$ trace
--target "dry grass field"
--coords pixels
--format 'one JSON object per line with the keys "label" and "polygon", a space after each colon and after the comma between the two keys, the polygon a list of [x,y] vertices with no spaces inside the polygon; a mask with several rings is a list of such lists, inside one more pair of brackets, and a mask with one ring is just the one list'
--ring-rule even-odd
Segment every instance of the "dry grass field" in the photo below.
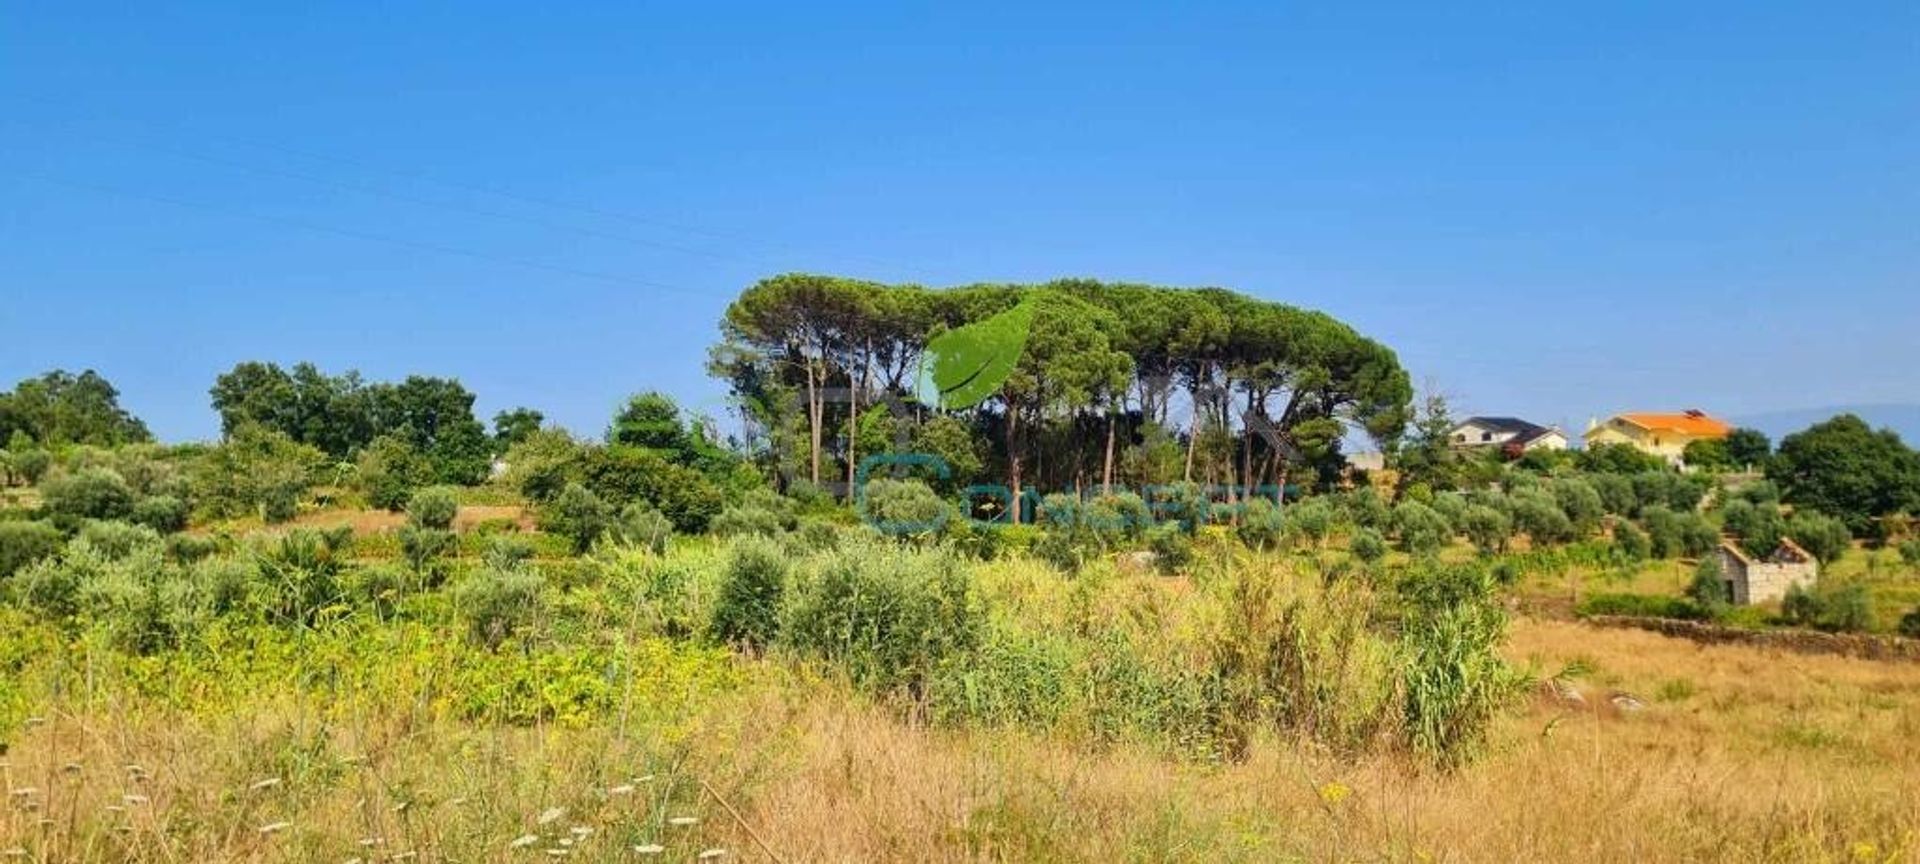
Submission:
{"label": "dry grass field", "polygon": [[734,661],[739,686],[710,691],[668,675],[633,696],[618,722],[510,727],[452,720],[432,707],[376,694],[319,699],[293,679],[285,691],[252,693],[216,713],[107,684],[42,705],[5,754],[8,803],[0,827],[11,860],[235,861],[646,860],[930,861],[1911,861],[1920,849],[1920,667],[1697,645],[1651,634],[1521,618],[1512,629],[1508,655],[1550,670],[1574,661],[1590,670],[1577,684],[1579,702],[1547,690],[1501,721],[1490,754],[1456,772],[1417,767],[1399,756],[1340,758],[1269,737],[1241,764],[1196,764],[1125,746],[1081,746],[1026,732],[922,726],[792,664]]}

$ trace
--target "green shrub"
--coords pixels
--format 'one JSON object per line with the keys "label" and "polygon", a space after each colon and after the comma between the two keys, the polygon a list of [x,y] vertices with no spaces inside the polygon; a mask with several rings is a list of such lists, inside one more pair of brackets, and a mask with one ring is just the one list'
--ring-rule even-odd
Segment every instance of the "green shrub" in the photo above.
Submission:
{"label": "green shrub", "polygon": [[221,542],[214,537],[185,534],[173,534],[166,538],[166,553],[168,558],[182,564],[192,564],[210,557],[221,549]]}
{"label": "green shrub", "polygon": [[1095,534],[1106,548],[1115,548],[1124,543],[1141,540],[1153,522],[1151,511],[1143,498],[1136,493],[1122,492],[1100,495],[1089,500],[1082,512],[1082,519],[1087,528]]}
{"label": "green shrub", "polygon": [[1150,528],[1146,534],[1149,550],[1153,553],[1155,567],[1162,573],[1171,575],[1183,572],[1191,565],[1194,555],[1192,536],[1177,522],[1165,522]]}
{"label": "green shrub", "polygon": [[1797,510],[1787,523],[1786,534],[1824,564],[1830,564],[1840,559],[1850,547],[1852,538],[1846,525],[1842,520],[1811,510]]}
{"label": "green shrub", "polygon": [[779,536],[782,532],[780,515],[768,509],[744,505],[728,506],[710,521],[708,532],[720,537],[756,536],[770,538]]}
{"label": "green shrub", "polygon": [[623,544],[651,551],[655,554],[665,554],[673,534],[672,522],[655,508],[639,503],[633,503],[623,507],[613,528],[616,539]]}
{"label": "green shrub", "polygon": [[458,512],[458,498],[454,489],[444,486],[433,486],[413,491],[406,503],[406,510],[410,524],[417,528],[439,531],[446,531],[451,529]]}
{"label": "green shrub", "polygon": [[1511,496],[1513,521],[1517,530],[1526,534],[1536,547],[1548,546],[1567,542],[1575,538],[1575,527],[1552,494],[1537,490],[1522,490]]}
{"label": "green shrub", "polygon": [[375,438],[361,450],[352,479],[373,507],[398,512],[405,508],[415,490],[433,481],[434,469],[430,459],[418,450],[408,438],[402,435],[390,433]]}
{"label": "green shrub", "polygon": [[1031,553],[1063,573],[1075,573],[1089,559],[1098,555],[1098,550],[1093,547],[1094,541],[1089,533],[1077,530],[1070,526],[1063,527],[1056,523],[1048,526],[1031,547]]}
{"label": "green shrub", "polygon": [[114,559],[124,558],[139,550],[151,547],[159,547],[163,543],[161,536],[151,528],[124,522],[95,520],[87,522],[78,533],[78,538],[85,540],[104,555]]}
{"label": "green shrub", "polygon": [[1354,556],[1363,562],[1371,564],[1383,559],[1388,551],[1387,543],[1378,531],[1372,528],[1363,527],[1355,530],[1350,537],[1350,549]]}
{"label": "green shrub", "polygon": [[1739,538],[1741,546],[1752,555],[1769,555],[1776,549],[1785,535],[1786,525],[1777,507],[1771,504],[1757,506],[1742,499],[1732,499],[1722,507],[1722,524],[1724,531]]}
{"label": "green shrub", "polygon": [[540,511],[540,525],[543,530],[568,539],[577,555],[586,552],[611,525],[613,517],[610,507],[597,495],[579,483],[569,485]]}
{"label": "green shrub", "polygon": [[1606,513],[1624,517],[1637,516],[1641,508],[1631,478],[1618,474],[1592,474],[1585,477],[1586,482],[1593,488],[1600,498]]}
{"label": "green shrub", "polygon": [[1583,479],[1570,477],[1556,479],[1551,485],[1551,491],[1556,503],[1570,521],[1572,533],[1576,537],[1589,536],[1597,531],[1606,512],[1605,502],[1595,487]]}
{"label": "green shrub", "polygon": [[1721,567],[1719,556],[1703,556],[1695,569],[1686,592],[1688,598],[1707,618],[1717,618],[1724,615],[1733,602],[1733,598]]}
{"label": "green shrub", "polygon": [[1820,584],[1809,590],[1798,584],[1790,586],[1782,603],[1782,617],[1790,624],[1832,632],[1860,632],[1869,629],[1871,622],[1871,609],[1868,595],[1863,585],[1852,584],[1835,588]]}
{"label": "green shrub", "polygon": [[1614,523],[1612,530],[1612,537],[1614,546],[1625,560],[1634,562],[1646,560],[1652,555],[1652,545],[1648,534],[1634,523],[1626,519],[1622,518]]}
{"label": "green shrub", "polygon": [[1279,548],[1283,539],[1285,526],[1280,509],[1269,499],[1261,497],[1247,501],[1235,529],[1236,536],[1246,547],[1259,551],[1271,551]]}
{"label": "green shrub", "polygon": [[1507,625],[1507,615],[1497,602],[1490,573],[1482,566],[1450,567],[1429,564],[1415,569],[1401,585],[1406,608],[1402,624],[1402,644],[1406,660],[1402,676],[1405,734],[1411,749],[1443,765],[1457,765],[1480,753],[1496,715],[1525,690],[1527,676],[1509,666],[1498,653]]}
{"label": "green shrub", "polygon": [[1465,509],[1459,521],[1464,533],[1482,554],[1492,555],[1505,551],[1513,531],[1513,521],[1502,511],[1480,504],[1472,504]]}
{"label": "green shrub", "polygon": [[718,591],[709,632],[717,641],[754,651],[765,650],[779,633],[781,605],[786,591],[787,560],[783,551],[778,545],[762,538],[744,537],[733,542]]}
{"label": "green shrub", "polygon": [[263,521],[269,524],[281,524],[292,520],[297,516],[300,497],[305,491],[305,486],[287,485],[282,484],[269,487],[262,491],[261,514]]}
{"label": "green shrub", "polygon": [[1463,520],[1470,503],[1461,492],[1447,491],[1432,495],[1426,503],[1445,518],[1457,530],[1461,529]]}
{"label": "green shrub", "polygon": [[47,522],[23,521],[0,521],[0,583],[26,566],[56,554],[64,544],[64,534]]}
{"label": "green shrub", "polygon": [[1332,532],[1337,513],[1332,503],[1325,497],[1315,497],[1298,501],[1286,506],[1282,514],[1289,534],[1317,546],[1323,545]]}
{"label": "green shrub", "polygon": [[53,465],[53,456],[46,450],[34,448],[16,451],[12,455],[12,468],[29,485],[38,485]]}
{"label": "green shrub", "polygon": [[861,490],[858,505],[863,518],[887,535],[927,537],[939,532],[951,516],[950,506],[922,481],[910,479],[875,478],[868,481]]}
{"label": "green shrub", "polygon": [[170,534],[185,530],[189,521],[189,509],[185,502],[173,496],[157,495],[138,500],[130,515],[131,521],[148,527],[162,534]]}
{"label": "green shrub", "polygon": [[1359,527],[1383,530],[1389,527],[1392,512],[1376,490],[1369,486],[1342,495],[1342,504],[1348,521]]}
{"label": "green shrub", "polygon": [[132,514],[135,503],[134,492],[119,474],[105,468],[88,468],[52,480],[42,487],[43,507],[52,515],[77,520],[86,519],[107,520],[124,519]]}
{"label": "green shrub", "polygon": [[1909,566],[1920,566],[1920,538],[1901,543],[1898,550],[1902,561]]}
{"label": "green shrub", "polygon": [[250,597],[269,621],[305,624],[312,624],[323,610],[340,603],[344,596],[340,580],[344,564],[341,545],[331,537],[312,530],[296,530],[257,551],[260,590]]}
{"label": "green shrub", "polygon": [[967,656],[978,644],[985,615],[972,601],[960,559],[945,550],[856,544],[830,555],[816,578],[804,584],[796,600],[781,639],[795,650],[841,664],[856,684],[880,693],[903,692],[915,701],[924,697],[927,679],[942,662]]}
{"label": "green shrub", "polygon": [[1403,550],[1416,555],[1435,555],[1452,540],[1452,531],[1446,520],[1436,511],[1424,504],[1409,500],[1401,503],[1394,508],[1392,522],[1399,536]]}
{"label": "green shrub", "polygon": [[1703,516],[1694,512],[1678,513],[1664,505],[1653,505],[1642,510],[1642,522],[1649,536],[1652,554],[1662,559],[1703,555],[1716,548],[1719,542],[1719,534]]}
{"label": "green shrub", "polygon": [[469,637],[495,651],[512,636],[525,630],[537,620],[542,609],[542,578],[532,567],[522,565],[506,568],[488,566],[481,568],[456,584],[453,590],[453,601],[467,621]]}
{"label": "green shrub", "polygon": [[424,584],[436,584],[438,579],[433,577],[436,563],[455,549],[458,544],[458,537],[451,531],[408,524],[401,527],[396,531],[404,560],[415,577],[421,577]]}
{"label": "green shrub", "polygon": [[1920,606],[1905,614],[1899,621],[1896,628],[1898,634],[1906,637],[1920,639]]}

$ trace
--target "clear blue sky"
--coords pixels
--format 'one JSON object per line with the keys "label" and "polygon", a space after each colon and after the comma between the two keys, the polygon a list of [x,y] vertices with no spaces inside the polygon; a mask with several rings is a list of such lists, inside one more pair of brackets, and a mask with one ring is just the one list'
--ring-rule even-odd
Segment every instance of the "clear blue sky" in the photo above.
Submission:
{"label": "clear blue sky", "polygon": [[1414,375],[1470,410],[1574,423],[1615,410],[1696,406],[1731,414],[1833,404],[1920,401],[1920,3],[1454,4],[1169,7],[636,4],[168,4],[168,9],[14,2],[0,20],[0,381],[55,367],[100,369],[166,440],[218,434],[205,389],[236,360],[312,361],[381,378],[419,372],[457,376],[479,394],[482,413],[524,403],[579,431],[598,432],[624,393],[657,387],[699,405],[720,395],[701,367],[727,299],[762,274],[801,269],[930,284],[1078,276],[1227,287],[1328,311],[1395,347]]}

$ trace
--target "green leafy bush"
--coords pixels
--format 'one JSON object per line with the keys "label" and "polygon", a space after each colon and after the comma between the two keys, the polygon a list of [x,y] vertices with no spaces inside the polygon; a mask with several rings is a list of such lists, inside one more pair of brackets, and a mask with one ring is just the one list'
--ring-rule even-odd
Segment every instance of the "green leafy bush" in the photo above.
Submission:
{"label": "green leafy bush", "polygon": [[1351,550],[1354,556],[1363,562],[1371,564],[1383,559],[1388,551],[1387,543],[1380,533],[1373,528],[1361,527],[1353,532],[1349,541]]}
{"label": "green leafy bush", "polygon": [[888,534],[901,535],[929,536],[940,531],[951,516],[951,507],[923,482],[914,479],[898,480],[887,478],[876,478],[868,481],[861,491],[860,507],[865,518],[873,525]]}
{"label": "green leafy bush", "polygon": [[220,551],[222,547],[220,540],[214,537],[186,534],[175,534],[166,538],[166,553],[168,558],[181,564],[191,564],[207,558]]}
{"label": "green leafy bush", "polygon": [[1615,522],[1612,529],[1613,544],[1625,560],[1635,562],[1645,560],[1652,556],[1652,544],[1648,534],[1633,522],[1623,518]]}
{"label": "green leafy bush", "polygon": [[87,519],[106,520],[124,519],[132,514],[135,503],[133,490],[118,473],[102,468],[88,468],[51,480],[42,487],[43,506],[51,515],[77,520]]}
{"label": "green leafy bush", "polygon": [[1811,510],[1797,510],[1787,523],[1785,533],[1824,564],[1830,564],[1841,559],[1850,546],[1852,538],[1846,525],[1842,520]]}
{"label": "green leafy bush", "polygon": [[1653,505],[1642,510],[1642,522],[1649,536],[1652,554],[1659,558],[1691,557],[1703,555],[1714,549],[1719,543],[1719,534],[1703,516],[1694,512],[1678,513],[1664,505]]}
{"label": "green leafy bush", "polygon": [[1247,501],[1235,527],[1236,536],[1246,547],[1259,551],[1271,551],[1279,548],[1283,540],[1285,525],[1280,509],[1270,499],[1259,497]]}
{"label": "green leafy bush", "polygon": [[1402,502],[1394,508],[1392,522],[1399,536],[1402,549],[1414,555],[1435,555],[1452,540],[1452,529],[1445,519],[1434,509],[1418,502],[1409,500]]}
{"label": "green leafy bush", "polygon": [[484,566],[453,586],[453,601],[467,621],[469,637],[495,651],[512,636],[524,631],[537,620],[543,608],[542,599],[543,580],[533,568],[524,564],[510,567]]}
{"label": "green leafy bush", "polygon": [[64,543],[64,535],[50,523],[35,521],[0,521],[0,583],[26,566],[56,554]]}
{"label": "green leafy bush", "polygon": [[1556,503],[1570,521],[1572,533],[1576,537],[1589,536],[1597,531],[1606,512],[1605,502],[1595,487],[1585,480],[1577,477],[1555,479],[1551,485],[1551,491]]}
{"label": "green leafy bush", "polygon": [[1899,621],[1896,628],[1898,634],[1906,637],[1920,639],[1920,606],[1905,614]]}
{"label": "green leafy bush", "polygon": [[256,551],[260,589],[249,598],[257,603],[260,612],[271,622],[312,624],[323,611],[340,603],[344,596],[340,578],[344,569],[343,546],[336,537],[309,530],[296,530]]}
{"label": "green leafy bush", "polygon": [[1853,584],[1837,587],[1820,584],[1810,590],[1796,584],[1790,586],[1782,602],[1782,617],[1790,624],[1832,632],[1861,632],[1869,629],[1871,622],[1871,606],[1864,586]]}
{"label": "green leafy bush", "polygon": [[1722,569],[1719,556],[1703,556],[1695,569],[1686,592],[1688,598],[1707,618],[1716,618],[1724,616],[1733,602],[1733,598]]}
{"label": "green leafy bush", "polygon": [[130,515],[131,521],[148,527],[162,534],[170,534],[185,530],[189,521],[189,508],[185,502],[173,496],[157,495],[138,500]]}
{"label": "green leafy bush", "polygon": [[458,511],[458,499],[454,489],[444,486],[433,486],[413,491],[406,503],[406,510],[410,524],[417,528],[441,531],[451,530]]}
{"label": "green leafy bush", "polygon": [[599,537],[607,531],[613,520],[611,508],[597,495],[578,482],[569,485],[540,511],[540,525],[542,530],[567,538],[576,554],[586,552]]}
{"label": "green leafy bush", "polygon": [[1464,533],[1482,554],[1492,555],[1505,551],[1513,532],[1513,522],[1504,512],[1482,504],[1472,504],[1465,509],[1459,521]]}
{"label": "green leafy bush", "polygon": [[786,590],[788,571],[787,558],[778,544],[759,537],[744,537],[734,541],[729,550],[727,565],[718,590],[709,631],[718,642],[744,647],[750,650],[765,650],[779,633],[781,606]]}
{"label": "green leafy bush", "polygon": [[1902,561],[1910,566],[1920,566],[1920,538],[1901,543],[1898,550]]}
{"label": "green leafy bush", "polygon": [[1443,765],[1457,765],[1481,751],[1497,713],[1524,691],[1528,678],[1502,660],[1498,650],[1506,632],[1507,616],[1496,599],[1493,579],[1484,567],[1427,565],[1415,568],[1401,585],[1406,609],[1402,624],[1402,643],[1406,661],[1402,676],[1406,738],[1411,748]]}
{"label": "green leafy bush", "polygon": [[613,530],[619,542],[638,548],[649,550],[655,554],[664,554],[674,533],[671,521],[656,509],[640,503],[634,503],[622,508]]}
{"label": "green leafy bush", "polygon": [[917,701],[924,696],[926,680],[943,661],[966,656],[978,644],[985,614],[971,600],[960,559],[946,550],[853,543],[828,557],[817,577],[802,584],[781,639],[797,651],[841,664],[856,683],[876,692],[903,692]]}
{"label": "green leafy bush", "polygon": [[429,585],[437,583],[435,564],[458,546],[458,537],[451,531],[408,524],[400,527],[397,534],[403,557],[412,573]]}
{"label": "green leafy bush", "polygon": [[1563,543],[1575,538],[1575,526],[1552,495],[1544,491],[1530,489],[1517,492],[1511,496],[1513,521],[1517,530],[1526,534],[1535,546],[1545,546]]}
{"label": "green leafy bush", "polygon": [[1316,546],[1321,546],[1332,533],[1337,514],[1332,503],[1326,497],[1312,497],[1292,503],[1284,508],[1283,516],[1289,534]]}
{"label": "green leafy bush", "polygon": [[1191,565],[1194,555],[1192,536],[1176,522],[1167,522],[1156,525],[1147,531],[1148,549],[1153,553],[1155,566],[1160,572],[1171,575],[1183,572]]}
{"label": "green leafy bush", "polygon": [[159,534],[147,526],[115,521],[96,521],[87,522],[78,533],[78,538],[87,541],[94,549],[111,558],[118,559],[127,557],[138,550],[161,546],[163,541]]}

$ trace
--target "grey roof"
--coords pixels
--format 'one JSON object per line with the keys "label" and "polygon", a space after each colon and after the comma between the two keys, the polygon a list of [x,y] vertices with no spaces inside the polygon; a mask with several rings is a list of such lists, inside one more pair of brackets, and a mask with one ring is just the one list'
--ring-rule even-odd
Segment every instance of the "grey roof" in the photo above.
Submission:
{"label": "grey roof", "polygon": [[1467,418],[1459,423],[1455,428],[1471,424],[1481,426],[1495,431],[1516,433],[1530,438],[1549,430],[1547,428],[1518,418],[1510,417],[1494,417],[1476,416]]}

